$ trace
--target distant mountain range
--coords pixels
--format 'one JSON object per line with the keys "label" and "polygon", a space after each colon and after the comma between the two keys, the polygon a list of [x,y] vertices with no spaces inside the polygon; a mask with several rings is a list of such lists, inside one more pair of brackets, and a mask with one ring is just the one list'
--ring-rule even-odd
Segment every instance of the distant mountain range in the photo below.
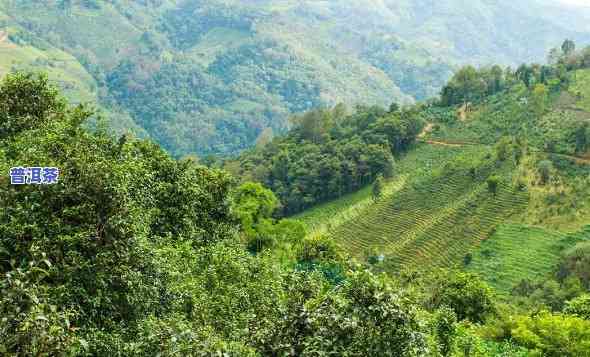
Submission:
{"label": "distant mountain range", "polygon": [[129,130],[154,139],[176,156],[188,154],[231,154],[251,146],[262,133],[279,132],[287,128],[289,114],[338,103],[388,105],[393,101],[406,103],[434,96],[457,67],[464,63],[516,65],[527,60],[541,62],[549,49],[569,37],[581,45],[590,43],[590,9],[557,5],[553,2],[529,0],[513,1],[465,0],[341,0],[323,1],[301,0],[109,0],[58,0],[54,1],[0,0],[0,74],[15,69],[49,70],[50,77],[60,83],[73,102],[97,101],[117,132]]}

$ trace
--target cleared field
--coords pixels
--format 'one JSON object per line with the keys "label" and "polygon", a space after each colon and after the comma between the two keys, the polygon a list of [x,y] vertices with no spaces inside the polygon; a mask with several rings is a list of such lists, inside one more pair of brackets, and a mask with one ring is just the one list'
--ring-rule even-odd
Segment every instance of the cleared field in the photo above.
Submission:
{"label": "cleared field", "polygon": [[514,285],[523,279],[536,279],[548,275],[558,262],[562,250],[572,246],[581,240],[590,240],[590,226],[577,233],[570,234],[517,224],[501,224],[491,238],[483,242],[473,254],[473,260],[467,269],[479,274],[500,292],[508,293]]}

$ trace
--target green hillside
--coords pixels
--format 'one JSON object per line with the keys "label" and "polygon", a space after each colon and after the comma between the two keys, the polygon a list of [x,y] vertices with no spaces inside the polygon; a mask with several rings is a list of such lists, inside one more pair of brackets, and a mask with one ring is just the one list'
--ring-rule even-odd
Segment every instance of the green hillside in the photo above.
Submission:
{"label": "green hillside", "polygon": [[196,153],[203,157],[209,154],[232,154],[252,146],[267,128],[281,134],[289,127],[288,116],[320,106],[332,106],[339,103],[388,106],[391,102],[407,103],[435,96],[456,68],[462,63],[516,65],[524,61],[539,60],[547,50],[567,37],[586,44],[590,39],[585,28],[589,14],[583,9],[556,8],[534,0],[519,2],[458,1],[428,2],[382,0],[378,2],[266,0],[249,2],[224,0],[142,1],[138,0],[88,1],[66,0],[43,2],[28,0],[15,1],[1,0],[0,5],[0,33],[7,34],[0,44],[0,74],[16,68],[43,68],[59,84],[73,101],[98,101],[117,132],[129,130],[154,139],[175,156]]}
{"label": "green hillside", "polygon": [[[232,158],[175,158],[152,141],[128,135],[115,136],[103,126],[94,127],[98,115],[89,105],[70,105],[53,84],[60,78],[17,71],[0,80],[0,215],[0,354],[13,356],[401,356],[405,357],[590,356],[590,127],[585,97],[590,87],[590,49],[575,50],[573,41],[566,40],[549,65],[523,65],[516,69],[462,67],[442,89],[440,98],[412,105],[333,107],[315,109],[292,117],[289,133],[275,136],[268,128],[256,139],[256,146]],[[214,69],[242,67],[260,51],[236,56],[168,61],[156,67],[142,62],[140,70],[163,72],[162,76],[108,80],[131,80],[135,90],[128,93],[133,110],[155,115],[153,125],[183,104],[196,108],[195,101],[224,94],[222,81],[210,73],[192,73],[193,64]],[[165,86],[173,72],[192,85],[215,83],[200,99]],[[161,109],[137,93],[150,89],[169,106]],[[184,30],[174,48],[191,47],[194,33]],[[88,9],[116,9],[116,3],[83,2]],[[126,60],[115,69],[128,76],[139,64]],[[125,93],[102,93],[99,97],[124,114],[113,97]],[[235,19],[223,11],[215,25]],[[1,37],[10,47],[19,41],[11,35]],[[43,55],[21,45],[32,57]],[[218,32],[212,38],[230,41]],[[175,128],[177,136],[190,135]],[[198,20],[190,26],[206,26]]]}
{"label": "green hillside", "polygon": [[[522,279],[543,280],[556,269],[563,252],[580,242],[590,239],[587,233],[590,196],[589,186],[590,162],[587,158],[590,140],[590,112],[586,105],[590,79],[587,69],[572,69],[561,74],[548,72],[547,67],[533,67],[529,86],[517,79],[525,66],[515,72],[516,78],[502,77],[500,91],[467,101],[460,99],[458,104],[446,105],[444,94],[439,105],[423,107],[421,115],[427,122],[416,147],[396,159],[395,176],[386,182],[386,192],[375,203],[371,198],[371,187],[319,205],[294,216],[312,229],[311,234],[325,234],[331,237],[342,250],[359,261],[374,264],[376,269],[392,272],[408,269],[427,271],[442,267],[458,267],[478,274],[503,294],[508,294]],[[448,83],[443,93],[460,88],[454,81],[465,77],[461,71]],[[488,72],[474,72],[470,80],[476,82]],[[497,187],[491,190],[490,180],[497,181]]]}
{"label": "green hillside", "polygon": [[500,224],[491,237],[483,242],[473,257],[473,262],[469,265],[468,270],[475,272],[486,279],[489,283],[501,292],[507,293],[523,279],[527,278],[532,280],[543,279],[555,269],[563,250],[568,248],[581,241],[590,240],[590,233],[587,228],[582,231],[574,233],[567,233],[549,230],[539,227],[532,227],[519,224]]}
{"label": "green hillside", "polygon": [[399,174],[406,178],[403,187],[391,195],[384,197],[377,203],[368,207],[358,217],[342,222],[336,222],[330,233],[344,250],[363,261],[372,256],[383,256],[385,266],[393,270],[405,267],[427,268],[437,266],[450,266],[461,263],[466,253],[474,248],[492,232],[497,224],[524,210],[527,203],[527,195],[514,190],[509,183],[511,179],[508,174],[502,178],[505,182],[495,195],[488,192],[484,182],[491,173],[492,166],[487,163],[480,164],[476,178],[471,175],[472,164],[486,155],[486,151],[476,147],[460,148],[432,147],[426,145],[399,161]]}

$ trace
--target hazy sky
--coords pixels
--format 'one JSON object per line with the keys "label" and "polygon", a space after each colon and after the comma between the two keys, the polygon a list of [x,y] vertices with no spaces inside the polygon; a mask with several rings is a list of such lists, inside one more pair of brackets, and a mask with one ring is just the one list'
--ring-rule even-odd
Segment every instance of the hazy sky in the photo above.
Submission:
{"label": "hazy sky", "polygon": [[555,0],[555,2],[560,3],[572,5],[579,5],[586,6],[590,6],[590,0]]}

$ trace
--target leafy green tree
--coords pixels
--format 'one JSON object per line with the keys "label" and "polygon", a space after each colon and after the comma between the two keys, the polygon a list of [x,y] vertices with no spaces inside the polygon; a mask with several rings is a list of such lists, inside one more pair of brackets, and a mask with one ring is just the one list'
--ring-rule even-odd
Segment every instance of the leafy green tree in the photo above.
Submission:
{"label": "leafy green tree", "polygon": [[453,309],[444,306],[435,311],[434,322],[434,329],[439,351],[442,356],[451,356],[452,351],[456,334],[456,328],[457,318]]}
{"label": "leafy green tree", "polygon": [[500,177],[496,175],[492,175],[494,176],[490,176],[486,181],[488,189],[488,191],[494,195],[496,195],[498,190],[499,185],[501,181]]}
{"label": "leafy green tree", "polygon": [[496,155],[496,156],[499,161],[506,161],[509,157],[513,148],[513,144],[512,140],[508,137],[504,137],[499,140],[495,147]]}
{"label": "leafy green tree", "polygon": [[365,271],[351,273],[344,284],[338,289],[326,295],[308,315],[308,326],[309,336],[304,339],[305,343],[302,355],[312,355],[320,351],[328,355],[350,356],[355,355],[380,356],[419,356],[425,354],[426,343],[419,327],[415,309],[407,304],[384,275],[377,276]]}
{"label": "leafy green tree", "polygon": [[512,329],[511,334],[514,340],[518,343],[535,351],[545,356],[555,357],[560,356],[586,356],[590,355],[590,322],[579,318],[566,315],[551,314],[546,312],[530,317],[520,317],[516,319],[516,326]]}
{"label": "leafy green tree", "polygon": [[520,165],[524,156],[525,156],[526,148],[526,142],[518,138],[515,141],[513,148],[513,153],[514,161],[516,165]]}
{"label": "leafy green tree", "polygon": [[239,186],[234,195],[234,210],[241,223],[243,230],[248,234],[253,234],[257,225],[272,217],[273,212],[278,208],[278,201],[272,191],[265,188],[260,183],[248,182]]}
{"label": "leafy green tree", "polygon": [[478,323],[485,321],[486,317],[495,311],[495,309],[492,298],[492,289],[476,275],[469,273],[440,271],[433,276],[431,284],[427,287],[428,291],[428,295],[427,306],[433,309],[438,309],[444,306],[452,308],[459,320],[467,320]]}
{"label": "leafy green tree", "polygon": [[[167,272],[161,269],[153,245],[184,244],[191,249],[202,249],[232,237],[235,226],[229,207],[229,190],[232,180],[224,173],[199,166],[190,160],[175,161],[154,144],[129,137],[117,141],[99,128],[91,133],[82,126],[93,113],[84,107],[68,108],[48,81],[15,73],[4,82],[3,94],[7,99],[0,108],[0,118],[6,119],[3,124],[16,122],[20,125],[7,125],[10,132],[0,148],[0,170],[7,173],[10,167],[31,163],[59,167],[60,175],[58,184],[17,186],[4,183],[0,193],[0,311],[11,319],[0,321],[0,333],[4,352],[42,355],[83,354],[122,355],[131,331],[148,315],[161,316],[170,312],[178,295],[171,292]],[[107,353],[98,353],[105,346],[111,346]],[[29,346],[30,350],[24,351],[21,346]]]}
{"label": "leafy green tree", "polygon": [[382,172],[384,178],[389,179],[395,176],[395,160],[393,156],[390,151],[384,149],[385,157]]}
{"label": "leafy green tree", "polygon": [[0,354],[7,354],[15,352],[21,355],[42,355],[79,354],[82,350],[82,340],[76,335],[71,333],[73,327],[70,320],[75,316],[75,312],[61,306],[57,306],[52,302],[49,289],[45,286],[40,286],[39,282],[48,277],[52,265],[45,254],[38,251],[37,247],[32,247],[31,253],[31,259],[25,269],[14,269],[0,280],[0,344]]}
{"label": "leafy green tree", "polygon": [[399,111],[400,109],[400,107],[398,103],[394,102],[392,102],[389,108],[389,113],[395,113]]}
{"label": "leafy green tree", "polygon": [[575,52],[576,47],[575,42],[569,39],[566,39],[563,43],[561,47],[563,53],[567,56],[569,56]]}
{"label": "leafy green tree", "polygon": [[465,66],[459,70],[442,90],[441,99],[443,105],[448,106],[462,103],[479,101],[484,96],[487,91],[487,86],[485,81],[481,75],[473,66]]}
{"label": "leafy green tree", "polygon": [[551,176],[553,169],[553,165],[551,161],[547,160],[543,160],[538,163],[538,171],[540,178],[542,184],[547,184],[551,178]]}
{"label": "leafy green tree", "polygon": [[372,189],[372,197],[374,202],[378,201],[379,199],[382,195],[384,183],[383,175],[379,175],[373,184]]}
{"label": "leafy green tree", "polygon": [[586,242],[582,242],[569,249],[564,252],[558,268],[557,275],[558,280],[562,282],[572,277],[580,280],[586,289],[590,289],[590,243]]}
{"label": "leafy green tree", "polygon": [[546,109],[548,94],[547,88],[544,84],[540,83],[535,85],[532,95],[532,103],[536,114],[539,116],[543,115]]}
{"label": "leafy green tree", "polygon": [[564,311],[564,313],[577,316],[586,320],[590,320],[590,294],[585,294],[567,302]]}
{"label": "leafy green tree", "polygon": [[297,252],[297,262],[310,264],[331,263],[339,262],[342,258],[334,241],[329,237],[322,235],[314,235],[304,239]]}
{"label": "leafy green tree", "polygon": [[531,88],[532,85],[534,81],[534,69],[530,66],[526,66],[528,65],[524,64],[520,66],[519,66],[515,73],[516,78],[521,81],[525,84],[527,88]]}
{"label": "leafy green tree", "polygon": [[17,72],[17,73],[6,75],[0,84],[0,140],[24,131],[40,127],[51,120],[59,120],[59,116],[64,115],[65,111],[65,100],[58,93],[56,87],[49,85],[48,79],[46,75],[40,75],[28,74]]}

